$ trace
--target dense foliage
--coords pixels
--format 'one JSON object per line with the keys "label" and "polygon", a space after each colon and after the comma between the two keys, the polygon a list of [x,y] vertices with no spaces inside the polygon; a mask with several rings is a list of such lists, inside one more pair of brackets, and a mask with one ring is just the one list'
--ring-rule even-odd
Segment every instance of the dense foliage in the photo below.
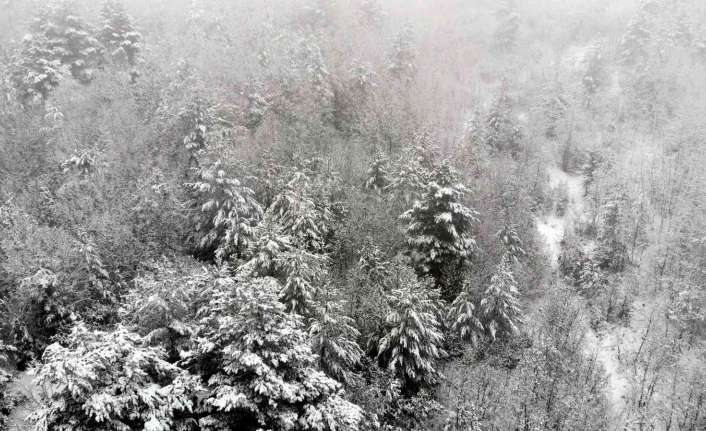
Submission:
{"label": "dense foliage", "polygon": [[37,430],[290,430],[343,431],[661,429],[691,431],[706,429],[706,296],[705,141],[706,7],[696,0],[485,1],[315,0],[249,1],[28,0],[4,2],[0,16],[0,430],[35,425]]}

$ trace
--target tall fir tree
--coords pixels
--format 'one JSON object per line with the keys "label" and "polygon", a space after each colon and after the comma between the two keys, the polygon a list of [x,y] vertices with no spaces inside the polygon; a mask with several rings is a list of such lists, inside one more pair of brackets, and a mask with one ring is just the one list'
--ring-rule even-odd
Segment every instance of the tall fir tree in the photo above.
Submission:
{"label": "tall fir tree", "polygon": [[317,204],[311,194],[309,177],[302,172],[297,172],[292,179],[286,186],[285,190],[276,197],[267,212],[272,221],[280,225],[284,234],[292,237],[298,247],[314,252],[325,252],[326,238],[330,231],[332,215],[327,207]]}
{"label": "tall fir tree", "polygon": [[126,12],[122,3],[118,0],[107,0],[104,4],[101,12],[102,22],[102,27],[99,34],[99,39],[115,62],[122,63],[132,66],[136,65],[138,53],[141,49],[142,36],[135,28],[132,23],[132,19]]}
{"label": "tall fir tree", "polygon": [[350,381],[351,371],[361,360],[363,352],[356,340],[360,335],[359,331],[355,328],[353,320],[344,314],[342,302],[326,301],[317,307],[309,328],[309,333],[311,337],[313,352],[318,355],[321,368],[330,376],[344,383]]}
{"label": "tall fir tree", "polygon": [[197,349],[187,361],[193,371],[201,375],[206,383],[206,391],[202,395],[210,414],[199,421],[199,427],[210,429],[241,429],[247,431],[262,429],[284,429],[296,431],[310,431],[358,430],[363,414],[359,407],[343,399],[341,385],[318,369],[318,357],[313,353],[301,316],[287,312],[279,299],[280,285],[273,278],[257,278],[236,284],[222,280],[211,304],[204,309],[202,321],[204,328],[197,339]]}
{"label": "tall fir tree", "polygon": [[76,14],[77,6],[70,0],[56,0],[48,3],[39,13],[30,26],[30,33],[25,37],[22,49],[15,58],[12,76],[12,81],[17,88],[23,101],[34,100],[40,101],[48,95],[50,91],[58,85],[63,68],[67,68],[72,77],[82,83],[88,83],[93,79],[96,69],[102,61],[102,49],[97,39],[93,37],[94,31],[87,23]]}
{"label": "tall fir tree", "polygon": [[396,287],[392,289],[388,297],[390,312],[387,316],[385,334],[379,341],[378,352],[378,360],[389,368],[403,383],[404,392],[414,395],[421,387],[435,384],[438,380],[439,374],[435,367],[435,361],[445,354],[443,347],[444,337],[441,330],[439,294],[436,290],[423,285],[417,279],[413,272],[406,268],[398,268]]}
{"label": "tall fir tree", "polygon": [[515,335],[518,331],[517,325],[521,322],[521,313],[519,299],[519,293],[515,279],[511,271],[509,256],[505,255],[497,266],[488,286],[483,294],[480,307],[484,325],[492,341],[500,337]]}
{"label": "tall fir tree", "polygon": [[517,43],[517,36],[520,25],[520,18],[516,11],[512,0],[501,2],[501,7],[496,11],[497,25],[494,34],[494,43],[496,47],[501,50],[509,50],[515,47]]}
{"label": "tall fir tree", "polygon": [[451,305],[447,314],[447,324],[452,334],[457,336],[464,341],[469,341],[476,344],[478,338],[483,332],[483,326],[478,315],[469,286],[465,286],[461,293],[455,298]]}
{"label": "tall fir tree", "polygon": [[404,82],[408,82],[414,79],[417,71],[416,60],[417,52],[414,40],[414,34],[411,26],[405,25],[401,31],[397,35],[394,40],[388,56],[388,71],[397,79]]}
{"label": "tall fir tree", "polygon": [[239,180],[228,176],[218,161],[212,166],[196,170],[198,179],[194,182],[185,184],[186,189],[191,193],[191,217],[194,229],[190,237],[190,241],[194,248],[196,254],[200,257],[208,259],[225,259],[231,257],[241,258],[248,245],[254,240],[254,228],[262,217],[262,209],[254,197],[254,192],[249,188],[242,185]]}
{"label": "tall fir tree", "polygon": [[453,300],[452,286],[445,285],[444,276],[450,271],[458,270],[471,258],[477,247],[473,234],[473,225],[478,222],[477,212],[463,204],[462,199],[467,190],[461,183],[454,184],[457,175],[446,161],[432,173],[431,181],[426,187],[426,191],[421,201],[417,201],[411,209],[402,214],[401,219],[408,223],[405,232],[407,239],[408,252],[419,274],[432,276],[442,290],[442,294],[445,299]]}

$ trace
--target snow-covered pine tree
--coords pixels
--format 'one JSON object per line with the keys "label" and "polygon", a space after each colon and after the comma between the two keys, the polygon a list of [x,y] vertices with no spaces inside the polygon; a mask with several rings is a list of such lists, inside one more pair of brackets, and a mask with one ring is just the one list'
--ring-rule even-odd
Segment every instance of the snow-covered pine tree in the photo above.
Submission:
{"label": "snow-covered pine tree", "polygon": [[102,51],[99,43],[92,35],[93,31],[87,23],[75,14],[76,7],[71,0],[54,0],[43,7],[30,26],[30,33],[24,37],[22,48],[15,56],[12,69],[12,80],[23,102],[39,102],[45,99],[53,88],[57,87],[64,67],[68,68],[72,77],[82,83],[89,83],[93,78],[94,70],[102,61]]}
{"label": "snow-covered pine tree", "polygon": [[201,391],[200,379],[164,360],[163,351],[159,348],[145,346],[145,339],[121,326],[111,332],[91,330],[79,323],[61,344],[55,343],[46,348],[41,365],[35,370],[37,383],[42,387],[52,387],[42,406],[31,415],[37,430],[81,430],[98,429],[112,431],[131,429],[157,430],[174,429],[187,429],[192,420],[189,416],[194,408],[194,395]]}
{"label": "snow-covered pine tree", "polygon": [[435,367],[435,361],[444,354],[443,346],[444,338],[441,331],[439,294],[437,290],[421,284],[413,272],[407,268],[400,268],[397,279],[397,285],[388,296],[390,311],[386,320],[385,335],[380,339],[378,349],[378,360],[396,374],[403,382],[405,392],[409,394],[416,393],[421,387],[435,384],[439,374]]}
{"label": "snow-covered pine tree", "polygon": [[433,171],[437,165],[437,148],[428,133],[421,133],[415,136],[413,146],[407,150],[395,163],[393,168],[394,174],[390,179],[390,184],[384,189],[391,191],[406,204],[408,204],[422,197],[429,182]]}
{"label": "snow-covered pine tree", "polygon": [[418,273],[431,276],[437,281],[437,287],[441,287],[444,299],[453,299],[454,293],[441,281],[447,271],[461,267],[472,255],[477,247],[472,232],[473,225],[478,222],[476,211],[464,205],[462,199],[467,190],[461,183],[453,184],[458,176],[448,163],[444,161],[432,174],[431,182],[426,186],[426,191],[421,201],[416,201],[413,207],[399,217],[408,223],[405,232],[407,238],[408,252]]}
{"label": "snow-covered pine tree", "polygon": [[385,12],[379,0],[361,0],[358,8],[359,16],[359,20],[362,25],[373,27],[379,27],[385,19]]}
{"label": "snow-covered pine tree", "polygon": [[518,331],[517,325],[521,320],[521,313],[519,300],[518,298],[519,294],[516,282],[510,268],[510,259],[506,254],[497,266],[495,272],[491,278],[490,283],[483,294],[480,306],[481,313],[484,325],[492,340],[504,336],[515,335]]}
{"label": "snow-covered pine tree", "polygon": [[408,82],[414,79],[417,70],[416,63],[417,54],[414,39],[414,33],[410,25],[405,25],[401,31],[397,35],[394,40],[388,56],[388,71],[397,79],[404,82]]}
{"label": "snow-covered pine tree", "polygon": [[132,19],[126,12],[122,3],[118,0],[107,0],[104,4],[101,12],[102,22],[102,27],[99,34],[99,39],[106,48],[108,53],[117,64],[126,64],[130,66],[135,66],[137,60],[137,56],[141,48],[140,44],[142,39],[141,35],[134,27],[132,23]]}
{"label": "snow-covered pine tree", "polygon": [[192,198],[190,202],[194,229],[190,237],[191,242],[197,255],[207,259],[225,259],[232,256],[240,257],[248,245],[254,238],[254,227],[262,217],[262,209],[256,201],[252,190],[242,185],[237,179],[228,176],[217,161],[212,167],[197,169],[197,181],[185,184],[186,189],[191,192]]}
{"label": "snow-covered pine tree", "polygon": [[77,7],[71,0],[58,0],[49,3],[47,7],[42,10],[31,26],[31,32],[45,40],[53,60],[59,60],[61,64],[68,67],[72,77],[82,83],[90,82],[93,78],[94,70],[100,63],[102,59],[102,50],[99,43],[92,35],[94,31],[89,24],[75,14]]}
{"label": "snow-covered pine tree", "polygon": [[329,209],[316,204],[310,193],[310,179],[302,172],[297,172],[287,185],[284,191],[277,196],[267,212],[267,216],[275,223],[281,225],[283,234],[293,237],[296,246],[314,252],[323,252],[326,244],[325,239],[331,228],[331,215]]}
{"label": "snow-covered pine tree", "polygon": [[598,246],[595,252],[595,259],[601,268],[609,268],[615,271],[621,271],[625,266],[627,262],[627,252],[626,247],[621,240],[619,231],[621,214],[620,213],[619,200],[613,199],[605,203],[601,209],[598,231]]}
{"label": "snow-covered pine tree", "polygon": [[35,35],[29,34],[22,40],[22,48],[14,57],[10,79],[17,90],[19,100],[23,103],[40,103],[47,98],[51,91],[59,85],[61,73],[61,62],[53,55],[45,36],[39,34]]}
{"label": "snow-covered pine tree", "polygon": [[323,263],[327,260],[325,256],[311,253],[305,250],[295,248],[282,257],[281,278],[284,284],[279,298],[285,305],[287,311],[306,316],[312,315],[314,305],[313,301],[325,278],[326,272]]}
{"label": "snow-covered pine tree", "polygon": [[620,43],[620,49],[619,58],[621,62],[626,65],[639,65],[645,62],[649,57],[649,46],[652,36],[648,12],[643,4],[637,14],[629,23],[625,33]]}
{"label": "snow-covered pine tree", "polygon": [[244,115],[244,124],[247,129],[254,133],[262,123],[269,108],[269,104],[265,98],[258,92],[252,91],[247,96],[248,101],[247,108]]}
{"label": "snow-covered pine tree", "polygon": [[282,272],[285,262],[284,257],[294,249],[291,237],[283,234],[280,226],[272,221],[266,216],[262,222],[255,229],[255,234],[256,240],[251,243],[248,252],[248,256],[249,260],[238,268],[238,272],[249,274],[258,277],[263,277],[267,276],[276,277]]}
{"label": "snow-covered pine tree", "polygon": [[344,314],[342,302],[327,301],[317,307],[310,324],[309,331],[311,339],[313,352],[318,355],[321,368],[330,376],[344,383],[350,380],[350,370],[359,363],[363,353],[356,340],[360,334],[354,326],[354,320]]}
{"label": "snow-covered pine tree", "polygon": [[526,256],[522,241],[514,227],[511,225],[507,224],[496,233],[496,237],[504,248],[507,255],[516,263],[520,258]]}
{"label": "snow-covered pine tree", "polygon": [[475,344],[479,334],[483,334],[483,327],[478,317],[474,303],[472,294],[468,286],[465,286],[461,293],[455,298],[451,305],[447,314],[447,322],[450,332],[464,341],[469,341]]}
{"label": "snow-covered pine tree", "polygon": [[364,189],[379,192],[386,188],[390,184],[389,175],[389,158],[380,152],[378,152],[370,167],[367,172],[367,177],[364,183]]}
{"label": "snow-covered pine tree", "polygon": [[604,85],[607,79],[605,70],[606,66],[603,56],[602,47],[600,44],[595,44],[587,50],[583,60],[585,69],[583,73],[582,82],[586,95],[585,102],[585,106],[590,107],[594,96],[600,87]]}
{"label": "snow-covered pine tree", "polygon": [[503,89],[502,93],[491,110],[486,120],[484,141],[490,147],[498,151],[514,154],[519,150],[520,140],[522,133],[511,117],[513,102],[505,90]]}
{"label": "snow-covered pine tree", "polygon": [[318,358],[312,351],[301,317],[287,311],[278,298],[281,287],[274,278],[257,278],[238,283],[224,279],[219,282],[214,299],[210,305],[204,308],[202,321],[204,328],[197,339],[197,351],[187,361],[190,367],[201,375],[207,383],[207,391],[202,395],[210,413],[199,420],[199,427],[210,429],[240,429],[246,431],[254,431],[258,429],[330,431],[339,430],[357,431],[363,414],[359,407],[343,399],[341,385],[317,368]]}
{"label": "snow-covered pine tree", "polygon": [[371,238],[367,238],[360,251],[359,255],[358,266],[364,275],[365,278],[374,283],[381,283],[391,274],[390,264],[386,259],[384,254]]}
{"label": "snow-covered pine tree", "polygon": [[497,48],[503,50],[509,50],[515,47],[517,42],[517,35],[520,25],[520,19],[513,5],[511,0],[503,2],[496,13],[496,17],[498,22],[494,35],[494,43]]}

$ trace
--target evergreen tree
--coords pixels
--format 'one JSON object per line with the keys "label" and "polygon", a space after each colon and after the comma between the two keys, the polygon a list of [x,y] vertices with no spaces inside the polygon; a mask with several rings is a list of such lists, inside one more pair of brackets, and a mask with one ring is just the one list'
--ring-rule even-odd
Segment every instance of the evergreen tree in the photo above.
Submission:
{"label": "evergreen tree", "polygon": [[12,79],[23,101],[42,100],[58,85],[62,67],[67,67],[72,77],[82,83],[88,83],[93,79],[94,71],[101,61],[102,52],[99,42],[92,36],[93,30],[89,25],[74,13],[76,6],[69,0],[58,0],[51,2],[41,10],[30,26],[30,32],[24,39],[22,49],[15,58]]}
{"label": "evergreen tree", "polygon": [[625,33],[620,43],[620,61],[626,65],[638,65],[644,63],[649,57],[649,46],[652,35],[650,27],[649,16],[644,3],[637,15],[629,23]]}
{"label": "evergreen tree", "polygon": [[386,320],[385,335],[380,339],[378,349],[378,360],[384,364],[404,382],[404,391],[411,394],[418,391],[422,386],[436,384],[438,375],[434,362],[444,353],[442,346],[444,340],[439,319],[440,306],[438,292],[419,283],[411,271],[403,268],[398,275],[396,288],[392,289],[388,297],[390,312]]}
{"label": "evergreen tree", "polygon": [[589,49],[584,58],[585,70],[582,79],[582,83],[586,94],[585,105],[589,108],[592,104],[592,99],[600,87],[604,85],[607,79],[605,69],[605,61],[603,57],[602,48],[600,45],[594,45]]}
{"label": "evergreen tree", "polygon": [[483,327],[477,315],[476,308],[473,302],[473,297],[467,285],[462,292],[456,297],[452,303],[447,316],[448,325],[451,332],[460,338],[465,341],[470,341],[475,344],[479,334],[483,333]]}
{"label": "evergreen tree", "polygon": [[262,123],[269,107],[267,100],[262,95],[257,92],[252,92],[247,95],[248,101],[247,108],[245,114],[245,127],[249,130],[254,133]]}
{"label": "evergreen tree", "polygon": [[508,50],[514,48],[517,42],[517,35],[520,24],[520,19],[510,1],[504,3],[496,13],[496,17],[498,21],[494,36],[494,42],[496,47],[502,50]]}
{"label": "evergreen tree", "polygon": [[295,249],[283,256],[283,261],[282,276],[284,284],[280,295],[280,299],[285,305],[287,311],[299,314],[305,316],[310,316],[313,312],[313,299],[319,291],[321,283],[325,276],[325,272],[322,264],[325,258],[320,255],[313,254],[301,249]]}
{"label": "evergreen tree", "polygon": [[312,351],[301,317],[286,311],[284,305],[278,300],[280,285],[273,278],[260,278],[236,284],[226,279],[221,280],[213,301],[203,312],[204,328],[197,339],[197,351],[187,360],[193,370],[199,373],[207,383],[204,404],[209,407],[209,415],[199,420],[200,427],[211,429],[239,429],[253,431],[257,429],[298,430],[358,430],[362,415],[361,409],[341,398],[341,385],[317,369],[318,358]]}
{"label": "evergreen tree", "polygon": [[601,268],[609,268],[615,271],[621,271],[627,262],[627,254],[626,247],[621,240],[619,231],[620,223],[620,211],[619,202],[615,200],[609,200],[602,208],[599,222],[598,235],[598,246],[595,253],[596,260]]}
{"label": "evergreen tree", "polygon": [[356,340],[360,334],[354,326],[354,321],[343,313],[343,307],[340,302],[328,301],[317,308],[309,329],[312,345],[312,351],[318,355],[321,368],[330,376],[344,383],[350,380],[350,370],[359,363],[363,353]]}
{"label": "evergreen tree", "polygon": [[240,257],[248,245],[254,238],[254,228],[256,224],[262,217],[262,210],[259,204],[254,200],[254,191],[244,186],[236,179],[228,177],[218,162],[211,167],[197,170],[197,181],[192,183],[186,183],[185,187],[192,193],[191,206],[194,233],[190,236],[190,240],[199,256],[209,259],[224,259],[231,256]]}
{"label": "evergreen tree", "polygon": [[496,233],[496,236],[505,250],[505,252],[515,263],[522,257],[526,256],[522,241],[515,229],[510,225],[506,225]]}
{"label": "evergreen tree", "polygon": [[377,245],[376,246],[371,238],[367,238],[360,251],[360,256],[358,262],[358,266],[366,278],[374,283],[383,283],[386,278],[391,274],[390,264],[386,259],[383,253]]}
{"label": "evergreen tree", "polygon": [[102,8],[101,15],[103,21],[101,30],[99,34],[99,39],[113,59],[119,63],[126,63],[131,66],[135,66],[137,60],[137,56],[141,48],[142,35],[136,31],[132,23],[132,19],[126,12],[119,0],[107,0]]}
{"label": "evergreen tree", "polygon": [[367,178],[364,184],[364,189],[380,192],[387,187],[390,183],[388,169],[389,171],[389,159],[381,153],[378,153],[367,172]]}
{"label": "evergreen tree", "polygon": [[39,386],[52,388],[42,407],[31,415],[37,430],[86,430],[99,429],[113,431],[132,429],[158,430],[171,429],[188,429],[192,419],[186,418],[194,408],[194,395],[202,390],[199,379],[163,359],[163,350],[153,347],[146,347],[143,338],[121,327],[109,333],[101,331],[91,331],[82,324],[77,324],[61,346],[57,343],[50,345],[45,351],[42,363],[36,371]]}
{"label": "evergreen tree", "polygon": [[21,49],[14,59],[11,78],[13,84],[17,90],[20,101],[24,103],[38,103],[46,99],[52,90],[59,85],[61,73],[61,61],[55,58],[45,37],[41,35],[27,35],[23,40]]}
{"label": "evergreen tree", "polygon": [[377,27],[381,25],[385,17],[385,13],[381,4],[380,5],[380,0],[360,0],[358,11],[359,13],[359,19],[361,24],[372,27]]}
{"label": "evergreen tree", "polygon": [[472,235],[473,225],[478,222],[477,213],[463,204],[462,199],[467,190],[462,184],[453,184],[457,173],[445,162],[435,171],[422,199],[414,204],[413,208],[407,211],[400,217],[408,223],[405,233],[407,238],[408,251],[417,270],[421,274],[431,275],[442,288],[444,298],[451,299],[453,295],[448,286],[442,286],[442,278],[447,271],[460,268],[471,256],[476,249],[476,242]]}
{"label": "evergreen tree", "polygon": [[415,77],[417,68],[416,65],[416,58],[417,54],[412,27],[406,24],[395,38],[388,56],[388,71],[397,79],[401,81],[411,81]]}
{"label": "evergreen tree", "polygon": [[310,193],[310,181],[308,176],[298,171],[287,185],[284,191],[277,196],[267,212],[272,221],[280,225],[284,234],[290,236],[294,239],[295,245],[304,249],[315,252],[323,252],[326,245],[326,236],[330,233],[331,215],[329,209],[316,204]]}
{"label": "evergreen tree", "polygon": [[513,335],[517,333],[517,325],[521,320],[520,302],[518,298],[519,294],[515,279],[510,268],[510,257],[504,256],[498,265],[489,285],[484,292],[480,307],[484,325],[493,341],[500,336],[509,335]]}
{"label": "evergreen tree", "polygon": [[284,257],[294,249],[291,237],[283,234],[280,226],[269,219],[269,217],[266,217],[255,229],[255,235],[257,239],[252,243],[248,251],[249,261],[238,268],[239,271],[248,273],[258,277],[262,277],[266,276],[277,277],[282,272],[285,261]]}
{"label": "evergreen tree", "polygon": [[486,120],[484,141],[489,147],[498,151],[514,154],[518,152],[520,147],[521,132],[520,128],[516,125],[511,116],[513,103],[511,99],[503,89],[502,94],[493,107]]}

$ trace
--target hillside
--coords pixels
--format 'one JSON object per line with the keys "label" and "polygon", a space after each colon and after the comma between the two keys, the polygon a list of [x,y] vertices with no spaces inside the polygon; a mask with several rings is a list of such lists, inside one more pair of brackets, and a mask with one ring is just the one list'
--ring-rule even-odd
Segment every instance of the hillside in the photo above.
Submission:
{"label": "hillside", "polygon": [[706,91],[706,5],[697,0],[499,0],[275,0],[264,2],[248,0],[6,0],[0,12],[0,430],[99,430],[532,431],[695,431],[706,430]]}

